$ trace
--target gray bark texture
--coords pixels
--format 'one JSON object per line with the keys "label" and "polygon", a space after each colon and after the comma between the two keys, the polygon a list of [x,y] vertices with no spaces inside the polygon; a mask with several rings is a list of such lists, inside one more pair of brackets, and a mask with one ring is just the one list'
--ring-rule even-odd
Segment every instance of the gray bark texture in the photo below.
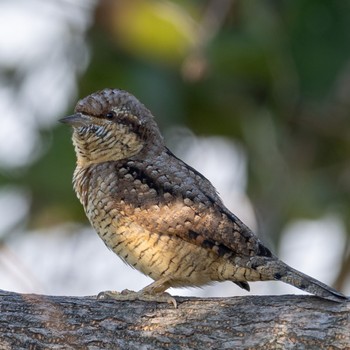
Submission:
{"label": "gray bark texture", "polygon": [[254,296],[223,298],[177,298],[178,309],[169,304],[137,301],[132,302],[107,300],[96,300],[96,297],[70,297],[18,294],[10,292],[0,291],[0,349],[150,349],[314,349],[350,349],[350,302],[340,304],[309,296],[286,295],[282,296]]}

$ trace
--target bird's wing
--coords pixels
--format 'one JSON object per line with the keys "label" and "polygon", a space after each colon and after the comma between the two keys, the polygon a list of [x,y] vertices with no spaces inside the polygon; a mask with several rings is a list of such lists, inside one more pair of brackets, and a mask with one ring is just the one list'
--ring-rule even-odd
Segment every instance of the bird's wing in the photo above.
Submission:
{"label": "bird's wing", "polygon": [[141,161],[129,161],[124,164],[116,163],[116,171],[120,173],[125,172],[127,176],[121,177],[113,196],[117,203],[120,203],[120,210],[138,224],[151,232],[157,232],[161,234],[176,235],[187,241],[215,251],[220,255],[230,254],[241,256],[271,256],[271,252],[264,246],[253,232],[225,207],[211,183],[202,175],[167,151],[166,156],[162,156],[159,160],[155,159],[152,163]]}

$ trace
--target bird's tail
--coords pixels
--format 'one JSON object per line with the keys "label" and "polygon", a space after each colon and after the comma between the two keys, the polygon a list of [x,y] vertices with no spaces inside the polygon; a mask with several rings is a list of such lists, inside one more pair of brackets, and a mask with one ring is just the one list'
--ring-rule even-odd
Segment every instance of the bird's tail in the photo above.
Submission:
{"label": "bird's tail", "polygon": [[310,293],[322,298],[333,301],[338,302],[350,301],[350,298],[321,282],[297,270],[296,270],[279,260],[271,260],[260,266],[257,269],[262,275],[269,276],[269,279],[272,279],[282,281],[302,290]]}

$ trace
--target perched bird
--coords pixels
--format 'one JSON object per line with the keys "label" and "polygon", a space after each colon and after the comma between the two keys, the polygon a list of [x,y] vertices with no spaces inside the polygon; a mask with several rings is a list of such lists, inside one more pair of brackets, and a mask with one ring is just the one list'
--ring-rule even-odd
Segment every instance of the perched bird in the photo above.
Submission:
{"label": "perched bird", "polygon": [[73,142],[77,158],[77,164],[73,179],[74,188],[91,224],[108,247],[128,264],[153,279],[152,283],[140,291],[106,292],[100,293],[100,298],[113,298],[121,300],[152,300],[173,302],[176,307],[175,300],[165,292],[169,287],[201,286],[217,281],[231,281],[249,292],[249,281],[279,280],[325,299],[341,302],[347,299],[344,295],[322,283],[290,267],[277,258],[258,238],[251,230],[226,208],[212,184],[201,174],[178,158],[166,147],[154,118],[149,110],[128,92],[116,89],[105,89],[85,97],[77,103],[74,114],[60,120],[73,127]]}

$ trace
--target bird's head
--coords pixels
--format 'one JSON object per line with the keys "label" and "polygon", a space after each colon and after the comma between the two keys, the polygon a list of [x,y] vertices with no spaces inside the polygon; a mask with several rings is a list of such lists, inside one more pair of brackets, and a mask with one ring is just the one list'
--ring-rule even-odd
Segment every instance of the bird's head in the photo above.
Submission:
{"label": "bird's head", "polygon": [[59,120],[73,127],[73,142],[77,157],[78,164],[83,166],[98,163],[129,158],[148,148],[152,148],[152,145],[156,145],[163,144],[163,140],[156,123],[150,111],[132,95],[125,91],[116,89],[105,89],[94,93],[78,101],[75,110],[75,114]]}

